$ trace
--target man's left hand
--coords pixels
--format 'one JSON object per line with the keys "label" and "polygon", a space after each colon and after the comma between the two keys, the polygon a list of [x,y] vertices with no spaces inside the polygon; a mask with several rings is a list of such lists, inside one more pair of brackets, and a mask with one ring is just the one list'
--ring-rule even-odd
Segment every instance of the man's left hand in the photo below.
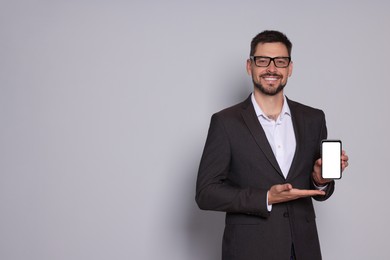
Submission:
{"label": "man's left hand", "polygon": [[[321,157],[320,159],[316,160],[315,164],[314,164],[312,176],[313,176],[314,183],[318,186],[324,186],[328,183],[332,181],[333,180],[322,178],[322,169],[321,164],[322,166],[322,162]],[[344,171],[347,166],[348,168],[348,159],[349,159],[344,150],[342,152],[341,159],[341,163],[342,171]]]}

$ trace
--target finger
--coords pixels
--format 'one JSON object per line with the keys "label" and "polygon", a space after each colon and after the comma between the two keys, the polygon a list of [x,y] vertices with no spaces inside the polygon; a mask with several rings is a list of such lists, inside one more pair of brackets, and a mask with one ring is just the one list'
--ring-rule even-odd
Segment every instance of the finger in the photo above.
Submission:
{"label": "finger", "polygon": [[285,183],[286,189],[286,190],[290,190],[294,188],[293,187],[291,184],[287,183],[286,185]]}
{"label": "finger", "polygon": [[312,192],[310,196],[322,196],[326,195],[325,191],[318,190],[313,193]]}
{"label": "finger", "polygon": [[344,170],[347,166],[348,168],[349,163],[347,161],[343,161],[342,164],[342,170]]}
{"label": "finger", "polygon": [[316,160],[315,165],[320,166],[322,165],[322,159],[320,158]]}
{"label": "finger", "polygon": [[321,195],[325,195],[326,193],[324,191],[318,190],[302,190],[296,189],[295,188],[294,193],[297,195],[301,197],[305,197]]}
{"label": "finger", "polygon": [[288,184],[282,184],[277,187],[279,187],[278,191],[281,192],[288,191],[292,189],[293,188],[291,184],[287,183]]}

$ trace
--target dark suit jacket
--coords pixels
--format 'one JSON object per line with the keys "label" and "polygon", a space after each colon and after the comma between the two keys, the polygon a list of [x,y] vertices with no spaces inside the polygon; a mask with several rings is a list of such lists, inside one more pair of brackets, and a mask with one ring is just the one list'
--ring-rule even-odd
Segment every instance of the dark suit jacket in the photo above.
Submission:
{"label": "dark suit jacket", "polygon": [[[196,201],[201,209],[221,211],[226,212],[226,224],[223,238],[222,255],[222,260],[288,260],[290,256],[293,243],[298,260],[321,260],[321,255],[315,220],[315,214],[311,198],[304,198],[284,203],[274,204],[270,213],[267,209],[266,200],[267,192],[273,184],[291,183],[295,188],[304,189],[314,189],[311,175],[314,163],[320,156],[320,142],[327,137],[327,132],[324,113],[320,110],[316,109],[288,100],[296,139],[296,150],[290,170],[286,180],[283,175],[256,115],[250,97],[244,102],[216,113],[212,117],[207,139],[199,168],[196,191]],[[313,197],[317,200],[325,200],[330,197],[334,190],[334,181],[328,185],[325,196]]]}

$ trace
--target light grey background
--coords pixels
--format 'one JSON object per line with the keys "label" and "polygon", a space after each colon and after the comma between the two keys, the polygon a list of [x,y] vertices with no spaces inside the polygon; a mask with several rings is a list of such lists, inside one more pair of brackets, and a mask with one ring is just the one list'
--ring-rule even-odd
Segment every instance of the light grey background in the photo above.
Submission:
{"label": "light grey background", "polygon": [[219,259],[224,217],[223,213],[199,211],[194,201],[196,174],[212,113],[243,100],[251,91],[251,82],[245,70],[250,40],[263,29],[276,29],[285,32],[293,43],[294,72],[286,88],[286,94],[292,99],[323,109],[326,113],[330,138],[341,138],[350,157],[350,165],[341,181],[337,181],[336,192],[328,202],[315,204],[324,259],[388,259],[389,210],[388,199],[389,172],[387,167],[389,142],[389,79],[390,2],[386,1],[134,1],[105,0],[96,1],[43,1],[0,0],[0,259],[68,260],[103,259],[127,259],[212,260]]}

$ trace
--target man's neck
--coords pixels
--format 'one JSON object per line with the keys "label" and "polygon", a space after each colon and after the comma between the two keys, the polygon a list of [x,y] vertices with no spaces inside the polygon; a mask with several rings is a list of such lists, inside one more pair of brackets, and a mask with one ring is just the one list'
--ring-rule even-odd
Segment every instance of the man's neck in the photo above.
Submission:
{"label": "man's neck", "polygon": [[284,98],[283,91],[282,91],[275,95],[274,96],[266,95],[255,89],[254,92],[254,97],[257,103],[266,116],[271,119],[276,121],[276,120],[281,112],[283,106]]}

